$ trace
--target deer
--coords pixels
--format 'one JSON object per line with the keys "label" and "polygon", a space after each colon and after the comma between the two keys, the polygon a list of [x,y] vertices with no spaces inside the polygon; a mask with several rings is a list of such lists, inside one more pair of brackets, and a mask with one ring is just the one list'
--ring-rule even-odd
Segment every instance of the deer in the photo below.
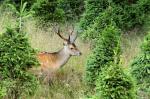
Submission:
{"label": "deer", "polygon": [[75,44],[75,41],[77,37],[77,35],[78,34],[74,33],[74,28],[70,33],[69,31],[69,35],[68,38],[65,38],[64,35],[63,37],[61,32],[59,27],[55,33],[63,40],[63,48],[56,52],[51,53],[49,52],[40,52],[37,57],[38,57],[39,62],[40,64],[41,70],[41,74],[43,74],[43,73],[47,75],[48,76],[50,76],[52,72],[53,72],[64,66],[68,61],[71,57],[72,56],[80,56],[81,54],[81,53]]}

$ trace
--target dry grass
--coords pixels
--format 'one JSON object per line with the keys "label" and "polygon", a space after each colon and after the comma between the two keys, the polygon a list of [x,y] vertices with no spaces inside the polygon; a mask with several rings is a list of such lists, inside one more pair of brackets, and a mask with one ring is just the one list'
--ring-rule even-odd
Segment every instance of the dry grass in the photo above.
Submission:
{"label": "dry grass", "polygon": [[142,32],[138,29],[136,28],[131,31],[128,31],[128,32],[122,35],[122,45],[121,43],[122,47],[122,62],[124,66],[124,67],[128,67],[132,61],[134,57],[135,57],[139,54],[140,50],[140,47],[143,40],[144,36],[145,33],[139,33]]}
{"label": "dry grass", "polygon": [[8,26],[15,26],[16,21],[14,17],[12,19],[12,12],[8,11],[7,12],[3,12],[3,8],[4,9],[1,5],[0,8],[0,33],[3,33],[5,31],[5,27]]}
{"label": "dry grass", "polygon": [[[88,55],[90,52],[90,48],[89,44],[81,43],[83,42],[78,39],[77,38],[76,46],[77,44],[82,53],[83,51],[83,55],[79,57],[72,57],[66,65],[62,68],[56,72],[55,78],[52,82],[54,83],[51,85],[47,85],[41,84],[35,95],[28,98],[37,99],[77,99],[84,98],[84,93],[87,88],[86,87],[84,84],[83,78],[85,69],[85,65],[86,59]],[[58,50],[63,47],[63,41],[58,36],[53,33],[52,32],[50,27],[48,30],[49,31],[44,31],[41,29],[36,27],[34,21],[29,21],[27,22],[26,23],[26,30],[29,35],[32,46],[40,51],[44,51],[53,52]],[[133,59],[138,54],[140,50],[140,46],[143,39],[143,35],[136,35],[139,34],[139,30],[137,29],[133,29],[135,30],[130,31],[122,36],[122,51],[123,49],[122,55],[123,65],[126,67],[128,67]]]}
{"label": "dry grass", "polygon": [[[82,56],[72,56],[68,63],[59,70],[56,73],[51,85],[41,83],[39,87],[36,91],[36,93],[32,96],[26,96],[27,99],[79,99],[82,97],[84,97],[84,92],[86,88],[86,87],[84,84],[83,78],[85,69],[85,64],[86,58],[88,55],[90,51],[89,44],[86,44],[81,41],[78,39],[76,40],[76,44],[82,53]],[[46,31],[43,30],[43,29],[36,27],[35,23],[36,22],[31,19],[25,22],[25,30],[27,33],[32,46],[33,47],[39,51],[44,51],[53,52],[57,51],[62,48],[63,48],[63,41],[57,35],[52,32],[51,28],[50,28]],[[15,20],[11,13],[4,13],[0,15],[0,29],[1,33],[5,31],[5,27],[10,25],[14,26]],[[67,34],[65,34],[67,30],[62,30],[65,31],[64,35],[67,36]]]}
{"label": "dry grass", "polygon": [[[90,48],[89,44],[86,44],[81,41],[78,39],[77,38],[76,44],[83,54],[84,55],[77,57],[77,56],[72,57],[69,61],[64,67],[57,71],[51,85],[41,83],[39,87],[36,91],[36,93],[32,96],[27,96],[26,99],[84,99],[84,93],[87,88],[86,87],[84,83],[83,79],[85,68],[86,59],[90,52]],[[25,30],[28,34],[29,39],[31,43],[31,45],[39,51],[44,51],[53,52],[57,51],[63,47],[63,41],[56,35],[52,32],[51,28],[50,28],[46,31],[42,30],[41,28],[37,28],[34,21],[32,19],[25,21]],[[143,39],[143,35],[137,35],[139,31],[139,30],[136,29],[122,36],[122,47],[123,51],[122,56],[123,63],[125,67],[129,65],[132,59],[138,54],[140,50],[139,47]],[[3,32],[6,25],[14,24],[15,23],[14,19],[11,15],[10,13],[4,13],[0,15],[0,32]]]}
{"label": "dry grass", "polygon": [[[77,48],[78,47],[82,53],[82,55],[80,56],[72,56],[68,63],[59,70],[56,73],[51,85],[50,86],[48,85],[41,84],[39,88],[36,92],[34,96],[30,97],[28,98],[31,99],[78,99],[85,96],[83,96],[83,92],[84,92],[86,88],[83,81],[83,77],[85,69],[85,62],[89,52],[90,52],[89,44],[81,43],[83,42],[78,39],[76,41]],[[40,51],[44,51],[53,52],[57,51],[63,47],[63,40],[54,33],[52,31],[50,27],[47,31],[43,31],[42,29],[36,27],[34,21],[29,21],[25,23],[26,29],[26,30],[30,39],[32,46]],[[63,35],[67,36],[67,34],[65,34]],[[68,30],[64,30],[62,31],[66,31]]]}

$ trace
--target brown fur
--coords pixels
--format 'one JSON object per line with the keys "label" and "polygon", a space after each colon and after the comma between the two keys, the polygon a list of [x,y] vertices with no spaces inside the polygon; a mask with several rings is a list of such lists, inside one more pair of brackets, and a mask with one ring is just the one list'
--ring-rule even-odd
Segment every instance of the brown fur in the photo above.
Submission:
{"label": "brown fur", "polygon": [[56,65],[56,61],[58,57],[57,58],[57,53],[53,53],[43,52],[38,54],[38,59],[41,65],[41,70],[44,71],[47,69],[54,70],[55,69],[57,64]]}

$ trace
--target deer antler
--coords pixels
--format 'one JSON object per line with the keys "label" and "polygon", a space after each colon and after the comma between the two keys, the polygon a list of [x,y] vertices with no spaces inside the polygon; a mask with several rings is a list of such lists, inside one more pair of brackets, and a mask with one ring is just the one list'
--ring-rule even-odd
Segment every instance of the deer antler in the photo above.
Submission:
{"label": "deer antler", "polygon": [[72,30],[70,30],[69,37],[69,41],[72,43],[74,43],[77,37],[77,35],[74,31],[74,26],[72,24]]}
{"label": "deer antler", "polygon": [[64,38],[60,33],[60,32],[59,28],[57,32],[56,32],[59,37],[66,41],[68,41],[68,39]]}
{"label": "deer antler", "polygon": [[[54,29],[55,29],[55,33],[61,38],[66,41],[68,41],[68,39],[64,38],[60,33],[60,28],[57,24],[55,24]],[[57,25],[57,33],[56,30],[56,25]]]}

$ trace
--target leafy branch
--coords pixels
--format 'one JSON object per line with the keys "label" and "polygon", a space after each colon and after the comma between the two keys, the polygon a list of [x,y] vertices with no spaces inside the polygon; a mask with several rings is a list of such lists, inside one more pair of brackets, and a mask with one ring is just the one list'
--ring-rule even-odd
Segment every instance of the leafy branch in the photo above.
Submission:
{"label": "leafy branch", "polygon": [[21,5],[19,11],[16,6],[12,4],[8,4],[8,5],[15,14],[16,14],[17,18],[17,26],[19,27],[19,31],[23,30],[22,29],[23,23],[24,20],[32,16],[33,11],[29,10],[31,11],[27,11],[26,9],[27,5],[27,2],[24,2],[23,4],[22,0],[21,1]]}

